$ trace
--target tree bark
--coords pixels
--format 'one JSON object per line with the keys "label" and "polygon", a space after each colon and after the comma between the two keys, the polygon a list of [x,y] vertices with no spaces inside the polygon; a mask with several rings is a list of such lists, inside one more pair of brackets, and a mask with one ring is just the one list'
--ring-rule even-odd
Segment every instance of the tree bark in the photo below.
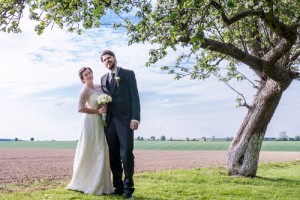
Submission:
{"label": "tree bark", "polygon": [[228,174],[248,177],[252,177],[256,176],[260,151],[264,136],[266,132],[269,123],[280,101],[282,95],[284,91],[291,82],[285,84],[289,84],[284,86],[279,84],[271,79],[268,79],[260,88],[257,92],[254,98],[252,105],[247,114],[236,136],[229,147],[227,165]]}

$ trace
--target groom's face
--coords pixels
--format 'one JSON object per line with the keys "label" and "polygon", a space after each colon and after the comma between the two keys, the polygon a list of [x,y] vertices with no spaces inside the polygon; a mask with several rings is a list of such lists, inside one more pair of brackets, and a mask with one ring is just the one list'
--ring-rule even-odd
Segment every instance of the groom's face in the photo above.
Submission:
{"label": "groom's face", "polygon": [[104,64],[106,68],[110,70],[114,69],[114,68],[116,65],[116,58],[108,54],[106,54],[102,56],[102,59]]}

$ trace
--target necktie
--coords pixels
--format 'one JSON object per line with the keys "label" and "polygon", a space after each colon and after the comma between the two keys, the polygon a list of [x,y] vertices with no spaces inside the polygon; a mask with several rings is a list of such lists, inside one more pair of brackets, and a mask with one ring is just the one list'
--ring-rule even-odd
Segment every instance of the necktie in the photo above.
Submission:
{"label": "necktie", "polygon": [[110,82],[113,82],[114,81],[115,73],[111,73],[111,78]]}
{"label": "necktie", "polygon": [[111,73],[111,78],[109,84],[110,90],[112,90],[114,85],[114,80],[115,74],[113,73]]}

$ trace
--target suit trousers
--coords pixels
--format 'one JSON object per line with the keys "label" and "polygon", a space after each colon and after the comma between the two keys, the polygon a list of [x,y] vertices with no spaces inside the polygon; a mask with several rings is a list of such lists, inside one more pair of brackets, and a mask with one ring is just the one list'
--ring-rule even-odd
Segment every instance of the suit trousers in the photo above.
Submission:
{"label": "suit trousers", "polygon": [[[134,173],[134,157],[133,153],[134,143],[134,137],[133,130],[131,130],[129,124],[125,124],[117,117],[112,114],[110,117],[108,126],[106,128],[106,135],[107,141],[109,148],[110,161],[111,169],[113,176],[113,184],[115,188],[119,190],[123,188],[125,193],[133,193],[134,189],[133,175]],[[125,176],[123,182],[122,179],[123,171]]]}

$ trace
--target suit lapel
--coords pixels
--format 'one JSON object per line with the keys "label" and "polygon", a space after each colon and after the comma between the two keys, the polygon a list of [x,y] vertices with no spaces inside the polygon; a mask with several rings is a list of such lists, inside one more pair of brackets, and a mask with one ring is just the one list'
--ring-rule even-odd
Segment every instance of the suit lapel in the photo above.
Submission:
{"label": "suit lapel", "polygon": [[110,94],[111,96],[112,93],[109,88],[108,80],[109,74],[109,73],[108,73],[104,75],[101,80],[101,85],[104,86],[104,92]]}
{"label": "suit lapel", "polygon": [[105,83],[107,83],[109,74],[108,72],[106,75],[105,73],[104,79]]}

